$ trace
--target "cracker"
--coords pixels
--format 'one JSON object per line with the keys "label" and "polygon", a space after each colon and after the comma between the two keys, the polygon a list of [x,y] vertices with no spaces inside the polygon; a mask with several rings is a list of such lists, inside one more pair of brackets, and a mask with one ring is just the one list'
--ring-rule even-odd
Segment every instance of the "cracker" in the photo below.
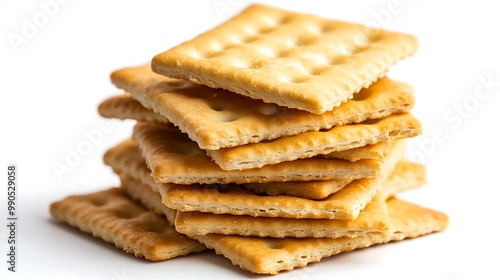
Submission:
{"label": "cracker", "polygon": [[354,220],[381,188],[383,184],[404,154],[404,144],[395,147],[393,152],[389,155],[382,175],[374,178],[366,178],[353,181],[337,192],[321,200],[314,200],[296,197],[291,197],[283,195],[275,196],[264,196],[249,192],[243,188],[235,186],[233,187],[207,186],[203,188],[181,185],[173,186],[165,189],[164,202],[168,207],[181,211],[191,211],[208,212],[218,214],[247,215],[257,217],[309,218],[316,219],[331,219]]}
{"label": "cracker", "polygon": [[[271,195],[276,194],[290,195],[298,197],[302,197],[312,199],[321,199],[325,198],[331,194],[336,192],[344,187],[354,179],[340,179],[338,180],[310,181],[298,181],[282,183],[253,183],[241,184],[241,186],[250,190],[256,189]],[[158,192],[163,188],[162,184],[154,182],[150,175],[150,171],[145,162],[137,146],[131,142],[127,144],[123,143],[114,149],[118,149],[121,145],[122,152],[115,152],[111,151],[105,154],[105,162],[113,169],[115,173],[122,174],[132,174],[137,179],[144,183],[149,185]],[[203,185],[197,185],[203,189]],[[227,188],[225,186],[221,188]]]}
{"label": "cracker", "polygon": [[168,124],[170,124],[170,121],[164,117],[153,112],[149,110],[142,106],[139,102],[134,99],[128,93],[124,93],[119,95],[111,97],[101,102],[98,107],[98,111],[101,116],[108,118],[114,118],[123,120],[130,119],[147,122],[158,122]]}
{"label": "cracker", "polygon": [[126,153],[120,158],[110,158],[106,161],[116,173],[126,175],[149,186],[162,194],[163,202],[170,208],[181,211],[193,211],[210,212],[220,214],[246,215],[268,217],[331,219],[355,219],[366,204],[370,202],[380,188],[382,183],[402,156],[404,145],[400,145],[395,147],[387,159],[384,169],[384,176],[358,180],[351,183],[338,192],[322,200],[315,200],[285,196],[265,196],[257,195],[241,186],[232,184],[226,185],[199,185],[159,184],[154,181],[137,151]]}
{"label": "cracker", "polygon": [[112,244],[126,252],[153,261],[165,260],[195,252],[203,251],[205,247],[198,242],[176,232],[174,228],[170,226],[165,218],[148,211],[138,204],[130,200],[120,188],[113,188],[108,190],[85,195],[71,196],[50,205],[50,213],[55,219],[68,224]]}
{"label": "cracker", "polygon": [[350,100],[335,110],[320,115],[267,103],[242,96],[223,90],[218,90],[184,81],[169,78],[152,72],[149,65],[122,69],[112,73],[111,80],[116,86],[129,92],[146,107],[165,117],[174,123],[203,149],[214,150],[221,148],[230,147],[293,135],[309,131],[317,131],[351,123],[358,123],[368,119],[382,118],[392,114],[408,112],[413,108],[414,102],[413,90],[411,86],[385,78],[381,78],[367,89],[363,89]]}
{"label": "cracker", "polygon": [[371,28],[357,24],[320,18],[315,16],[285,11],[261,5],[251,5],[239,15],[215,28],[154,57],[152,61],[152,70],[170,77],[188,80],[215,88],[223,88],[242,95],[267,102],[320,114],[331,110],[350,98],[363,87],[366,87],[385,74],[391,65],[415,52],[418,46],[417,38],[410,35]]}
{"label": "cracker", "polygon": [[[343,160],[314,158],[291,161],[252,169],[227,171],[222,169],[202,150],[184,134],[175,128],[171,128],[152,123],[138,123],[134,129],[133,137],[141,150],[156,182],[166,183],[189,184],[237,183],[239,184],[251,182],[304,181],[320,180],[343,179],[349,178],[354,179],[379,176],[383,163],[376,160],[362,160],[354,162]],[[133,143],[127,142],[107,152],[108,156],[119,153],[126,153]]]}
{"label": "cracker", "polygon": [[207,153],[223,170],[237,170],[255,168],[259,168],[269,164],[276,164],[281,162],[290,161],[303,158],[309,158],[318,155],[341,151],[348,153],[352,149],[384,141],[391,141],[397,139],[414,137],[422,133],[422,125],[420,121],[408,113],[388,116],[382,119],[365,121],[359,124],[351,124],[332,128],[328,130],[315,132],[308,132],[287,137],[279,138],[274,140],[234,147],[207,151]]}
{"label": "cracker", "polygon": [[213,234],[191,236],[210,248],[229,259],[234,265],[251,272],[261,274],[276,274],[283,271],[305,266],[310,263],[319,261],[323,258],[382,243],[416,237],[444,230],[448,225],[448,216],[442,213],[400,200],[394,198],[387,201],[387,208],[392,222],[393,230],[387,239],[381,241],[374,236],[369,235],[352,238],[347,237],[333,238],[274,238],[246,237],[234,235],[221,235]]}
{"label": "cracker", "polygon": [[[333,238],[342,236],[355,237],[360,235],[373,234],[384,235],[387,228],[384,210],[381,203],[385,201],[385,198],[396,194],[403,191],[421,186],[424,182],[425,173],[415,173],[411,175],[407,174],[405,182],[392,181],[388,180],[384,185],[382,191],[363,209],[355,220],[308,219],[275,218],[243,216],[195,212],[178,212],[175,222],[176,230],[187,235],[202,235],[216,233],[214,234],[235,235],[269,237],[275,237],[279,238],[284,237],[329,237]],[[411,163],[403,162],[404,165],[412,165]],[[415,171],[421,171],[421,169],[415,169]]]}
{"label": "cracker", "polygon": [[[389,230],[390,225],[385,202],[384,194],[380,194],[369,203],[356,220],[304,219],[270,218],[244,216],[238,216],[223,214],[216,214],[196,212],[177,212],[175,223],[176,229],[180,232],[192,235],[197,235],[215,233],[235,235],[269,237],[327,237],[334,238],[342,236],[355,237],[361,235],[378,235],[380,239],[386,237]],[[120,175],[122,182],[135,187],[137,192],[141,192],[146,201],[145,205],[150,205],[160,203],[162,201],[152,189],[146,185],[126,175]],[[164,209],[169,207],[163,205]]]}

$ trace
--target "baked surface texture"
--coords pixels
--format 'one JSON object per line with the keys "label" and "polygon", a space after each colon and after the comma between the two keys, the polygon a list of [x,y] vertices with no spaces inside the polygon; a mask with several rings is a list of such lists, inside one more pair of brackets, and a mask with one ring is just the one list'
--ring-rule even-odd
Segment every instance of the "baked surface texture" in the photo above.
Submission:
{"label": "baked surface texture", "polygon": [[148,64],[143,66],[126,68],[118,70],[112,73],[111,80],[117,87],[127,91],[146,108],[150,109],[151,114],[155,113],[169,119],[185,133],[203,149],[214,150],[288,136],[310,131],[317,131],[351,123],[358,123],[366,120],[383,118],[393,114],[409,112],[413,108],[414,102],[413,89],[410,85],[392,80],[386,77],[380,79],[368,88],[363,89],[349,100],[334,110],[319,114],[315,114],[305,111],[293,109],[248,98],[225,90],[215,89],[181,80],[170,78],[153,73]]}
{"label": "baked surface texture", "polygon": [[54,219],[68,224],[105,241],[111,243],[127,252],[146,259],[154,261],[165,260],[195,252],[202,252],[205,248],[202,244],[179,233],[168,222],[165,218],[147,210],[141,205],[134,202],[118,187],[107,190],[89,194],[71,196],[50,205],[50,213]]}
{"label": "baked surface texture", "polygon": [[287,107],[300,109],[319,114],[329,111],[351,98],[354,94],[384,75],[393,64],[415,52],[418,46],[417,39],[411,35],[370,28],[366,26],[352,23],[326,19],[311,15],[290,12],[262,5],[251,5],[240,14],[215,28],[154,57],[152,61],[152,69],[156,72],[170,77],[188,80],[215,88],[222,88],[242,95]]}

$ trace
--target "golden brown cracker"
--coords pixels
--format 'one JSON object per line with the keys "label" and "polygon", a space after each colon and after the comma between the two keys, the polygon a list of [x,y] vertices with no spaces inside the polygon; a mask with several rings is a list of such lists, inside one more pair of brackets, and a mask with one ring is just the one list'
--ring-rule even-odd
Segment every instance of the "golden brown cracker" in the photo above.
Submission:
{"label": "golden brown cracker", "polygon": [[269,164],[275,164],[286,161],[291,161],[303,158],[309,158],[318,155],[341,151],[348,154],[352,149],[384,141],[392,141],[398,139],[414,137],[422,133],[422,125],[420,121],[410,114],[406,113],[389,116],[383,119],[366,121],[362,123],[345,125],[332,128],[328,130],[315,132],[308,132],[300,134],[252,144],[216,150],[208,150],[207,153],[223,170],[238,170],[262,167]]}
{"label": "golden brown cracker", "polygon": [[[244,215],[240,216],[197,212],[178,212],[175,222],[176,229],[184,234],[191,235],[219,234],[268,237],[338,237],[343,236],[354,237],[369,234],[383,235],[388,228],[385,218],[385,199],[403,191],[423,185],[424,172],[419,168],[413,168],[414,172],[405,174],[406,181],[389,180],[385,182],[381,191],[374,200],[367,204],[355,220],[300,219],[284,218],[253,217]],[[401,162],[394,173],[406,168],[400,166],[413,166],[418,164],[406,162]],[[389,177],[395,178],[395,174]]]}
{"label": "golden brown cracker", "polygon": [[306,266],[310,263],[319,261],[323,258],[382,243],[410,238],[444,230],[448,224],[448,218],[445,214],[397,199],[388,199],[387,205],[393,227],[393,231],[386,240],[381,241],[370,235],[351,238],[347,237],[333,238],[274,238],[246,237],[234,235],[224,235],[212,234],[191,236],[210,248],[229,259],[234,265],[251,272],[261,274],[276,274],[280,272]]}
{"label": "golden brown cracker", "polygon": [[[340,179],[338,180],[310,181],[276,182],[278,183],[251,183],[241,184],[242,187],[255,191],[272,195],[286,195],[306,198],[311,199],[322,199],[341,189],[355,179]],[[138,147],[131,141],[126,141],[113,149],[104,156],[105,163],[109,165],[117,174],[130,174],[142,182],[149,185],[158,192],[163,188],[163,184],[154,182],[151,178],[150,171],[145,162]],[[205,187],[198,184],[199,188]],[[164,185],[174,185],[168,183]]]}
{"label": "golden brown cracker", "polygon": [[203,149],[212,150],[243,145],[302,133],[310,131],[317,131],[351,123],[358,123],[368,119],[376,119],[386,117],[393,114],[409,112],[413,108],[414,102],[413,90],[411,86],[386,78],[382,78],[366,89],[362,90],[351,99],[338,108],[320,115],[267,103],[260,100],[255,100],[223,90],[219,90],[181,80],[173,79],[153,73],[148,65],[117,70],[111,74],[111,80],[116,86],[129,92],[147,108],[172,121],[184,132]]}
{"label": "golden brown cracker", "polygon": [[199,252],[205,249],[203,245],[175,231],[165,218],[147,210],[127,197],[120,188],[113,188],[108,190],[85,195],[70,196],[60,201],[51,204],[50,209],[51,214],[55,219],[68,224],[112,244],[128,253],[154,261],[164,260],[188,254],[192,252]]}
{"label": "golden brown cracker", "polygon": [[[152,123],[138,123],[134,129],[133,138],[141,150],[156,182],[166,183],[189,184],[237,183],[239,184],[251,182],[303,181],[374,177],[381,174],[382,162],[375,160],[362,160],[351,162],[345,160],[312,158],[285,162],[252,169],[227,171],[222,169],[202,150],[184,134],[180,133],[178,129]],[[125,152],[133,144],[125,143],[107,152],[108,155]]]}
{"label": "golden brown cracker", "polygon": [[240,186],[234,184],[218,185],[220,184],[202,185],[196,184],[190,185],[168,184],[159,184],[154,181],[145,165],[143,160],[138,154],[137,149],[130,149],[130,152],[120,153],[113,155],[106,154],[106,163],[110,165],[116,173],[128,175],[136,180],[148,185],[153,189],[162,194],[164,202],[170,208],[182,211],[196,211],[242,215],[299,218],[355,219],[359,213],[381,187],[381,183],[388,175],[394,167],[404,151],[404,143],[399,143],[388,157],[384,172],[384,176],[373,178],[356,180],[348,185],[338,192],[322,200],[314,200],[302,198],[285,196],[260,196]]}
{"label": "golden brown cracker", "polygon": [[370,28],[363,25],[321,18],[316,16],[286,11],[262,5],[251,5],[240,14],[217,27],[154,57],[152,61],[152,69],[156,72],[170,77],[188,80],[215,88],[222,88],[236,93],[267,102],[320,114],[331,110],[347,100],[351,99],[354,94],[384,75],[393,64],[415,52],[418,46],[417,39],[411,35]]}

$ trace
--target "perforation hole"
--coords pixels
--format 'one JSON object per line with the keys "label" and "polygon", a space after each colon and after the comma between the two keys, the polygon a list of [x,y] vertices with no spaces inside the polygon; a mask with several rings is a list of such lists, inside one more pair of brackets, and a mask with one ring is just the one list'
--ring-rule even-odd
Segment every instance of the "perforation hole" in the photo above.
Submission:
{"label": "perforation hole", "polygon": [[218,118],[220,122],[229,123],[229,122],[233,122],[239,119],[240,117],[238,115],[230,113],[226,113],[228,114],[221,114]]}
{"label": "perforation hole", "polygon": [[143,211],[123,210],[117,210],[115,211],[114,212],[114,216],[121,219],[132,219],[137,217],[143,213]]}
{"label": "perforation hole", "polygon": [[99,207],[104,205],[107,204],[107,200],[105,198],[101,197],[92,197],[89,202],[94,206]]}
{"label": "perforation hole", "polygon": [[282,249],[282,244],[277,240],[269,239],[264,240],[266,248],[271,249]]}
{"label": "perforation hole", "polygon": [[213,110],[219,112],[223,111],[229,108],[229,106],[228,104],[220,103],[213,103],[209,104],[209,107]]}

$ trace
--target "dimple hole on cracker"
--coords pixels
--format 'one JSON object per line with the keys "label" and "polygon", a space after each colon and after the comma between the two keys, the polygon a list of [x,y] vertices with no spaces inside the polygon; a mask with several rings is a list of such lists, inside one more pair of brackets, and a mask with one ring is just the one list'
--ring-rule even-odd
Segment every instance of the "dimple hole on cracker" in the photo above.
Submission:
{"label": "dimple hole on cracker", "polygon": [[93,197],[89,199],[89,201],[92,205],[98,207],[103,206],[108,203],[107,199],[106,199],[102,197]]}
{"label": "dimple hole on cracker", "polygon": [[282,249],[282,247],[281,243],[277,240],[266,239],[265,241],[264,239],[264,245],[269,249]]}
{"label": "dimple hole on cracker", "polygon": [[218,116],[218,120],[221,122],[227,123],[236,121],[236,120],[240,119],[240,116],[234,113],[230,112],[224,112],[226,113],[222,113]]}
{"label": "dimple hole on cracker", "polygon": [[115,216],[121,219],[132,219],[137,217],[146,211],[135,211],[132,209],[125,210],[121,209],[119,210],[117,210],[113,211],[114,216]]}
{"label": "dimple hole on cracker", "polygon": [[226,103],[209,103],[208,106],[213,110],[219,112],[223,111],[228,109],[230,105]]}

